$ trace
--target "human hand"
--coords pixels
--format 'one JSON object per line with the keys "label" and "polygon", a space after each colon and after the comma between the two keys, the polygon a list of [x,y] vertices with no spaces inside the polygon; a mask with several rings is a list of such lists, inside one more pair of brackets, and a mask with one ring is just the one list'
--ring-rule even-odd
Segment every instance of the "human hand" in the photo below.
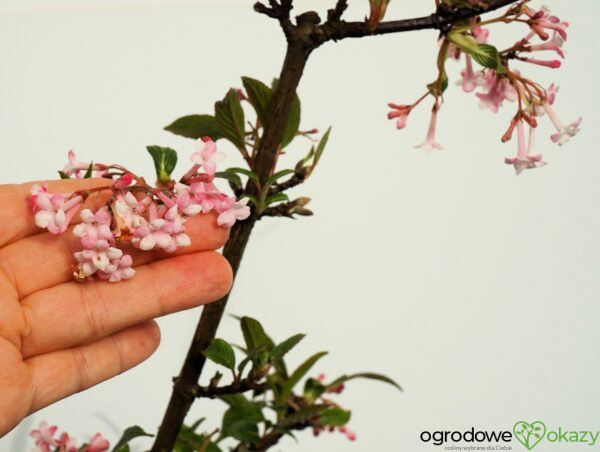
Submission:
{"label": "human hand", "polygon": [[[232,272],[226,260],[214,250],[223,245],[227,238],[227,230],[217,227],[214,214],[199,215],[186,222],[186,233],[191,237],[191,246],[179,249],[174,253],[139,251],[127,246],[127,253],[133,257],[136,277],[113,285],[104,281],[74,282],[72,276],[73,252],[80,248],[79,240],[69,231],[57,237],[36,227],[31,211],[29,190],[32,184],[0,186],[0,303],[0,437],[12,429],[27,415],[77,392],[84,390],[135,366],[150,356],[160,343],[160,332],[153,318],[215,301],[227,293],[232,285]],[[110,184],[102,179],[73,180],[50,181],[48,187],[50,192],[67,192]],[[88,198],[84,207],[93,209],[102,205],[104,200],[99,195]]]}

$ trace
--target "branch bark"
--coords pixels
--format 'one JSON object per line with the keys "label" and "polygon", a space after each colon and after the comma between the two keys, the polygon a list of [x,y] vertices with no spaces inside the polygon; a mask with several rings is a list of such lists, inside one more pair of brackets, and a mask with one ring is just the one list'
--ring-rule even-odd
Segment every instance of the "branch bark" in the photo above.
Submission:
{"label": "branch bark", "polygon": [[[330,11],[326,22],[321,25],[319,16],[314,12],[304,13],[296,18],[296,25],[289,19],[293,0],[269,0],[270,8],[257,2],[255,10],[278,20],[288,41],[288,47],[277,87],[273,95],[270,112],[252,170],[257,174],[263,184],[273,172],[277,159],[283,134],[296,92],[307,62],[312,51],[327,41],[370,36],[424,29],[435,29],[444,30],[456,22],[518,2],[516,0],[488,0],[488,8],[460,10],[448,15],[441,11],[426,17],[394,21],[382,22],[372,31],[362,22],[346,22],[340,19],[347,6],[346,0],[338,0],[336,7]],[[202,353],[214,338],[230,295],[204,308],[179,376],[175,380],[172,394],[151,452],[171,452],[176,439],[187,414],[197,395],[199,378],[206,360]],[[254,211],[250,218],[234,225],[223,252],[232,267],[235,278],[252,231],[259,217]],[[250,182],[246,188],[246,193],[256,194],[256,187]]]}

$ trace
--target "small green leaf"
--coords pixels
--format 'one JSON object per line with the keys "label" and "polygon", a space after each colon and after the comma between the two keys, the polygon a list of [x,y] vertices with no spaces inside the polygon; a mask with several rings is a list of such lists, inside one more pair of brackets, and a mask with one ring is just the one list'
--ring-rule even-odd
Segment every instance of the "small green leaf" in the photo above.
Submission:
{"label": "small green leaf", "polygon": [[279,404],[283,404],[287,399],[294,387],[306,374],[314,365],[320,358],[327,354],[327,352],[319,352],[309,358],[296,369],[291,375],[284,383],[278,400]]}
{"label": "small green leaf", "polygon": [[330,126],[321,139],[318,145],[314,155],[313,166],[317,164],[321,157],[328,141],[329,139],[330,133],[332,128]]}
{"label": "small green leaf", "polygon": [[287,416],[281,421],[277,425],[277,429],[285,429],[292,426],[306,423],[311,420],[318,415],[328,408],[326,405],[313,405],[301,409]]}
{"label": "small green leaf", "polygon": [[[290,113],[287,120],[286,126],[283,133],[281,147],[283,148],[287,146],[295,137],[299,129],[301,117],[301,105],[299,97],[296,95],[293,101]],[[272,86],[273,90],[276,90],[279,82],[277,78],[272,81]]]}
{"label": "small green leaf", "polygon": [[473,58],[476,62],[482,66],[493,70],[499,73],[505,73],[505,69],[501,62],[500,55],[496,47],[491,45],[478,43],[474,37],[458,31],[451,31],[446,35],[447,39]]}
{"label": "small green leaf", "polygon": [[266,180],[265,187],[268,187],[267,188],[274,184],[277,180],[287,175],[295,173],[294,172],[294,170],[290,169],[285,169],[275,173]]}
{"label": "small green leaf", "polygon": [[206,357],[216,363],[233,370],[235,369],[235,354],[233,349],[229,343],[222,339],[216,338],[210,343],[209,347],[203,352]]}
{"label": "small green leaf", "polygon": [[292,336],[274,347],[271,351],[270,356],[272,360],[280,359],[285,355],[301,341],[305,336],[305,334],[297,334]]}
{"label": "small green leaf", "polygon": [[211,115],[204,114],[202,115],[190,115],[182,117],[176,120],[171,124],[165,127],[165,130],[180,136],[187,137],[185,138],[199,139],[207,136],[216,141],[224,137],[219,130],[215,117]]}
{"label": "small green leaf", "polygon": [[319,397],[325,392],[326,388],[319,380],[312,378],[308,378],[305,383],[303,392],[304,396],[309,400],[315,400]]}
{"label": "small green leaf", "polygon": [[231,167],[226,170],[226,172],[230,172],[242,174],[246,176],[257,184],[259,184],[259,180],[258,175],[257,175],[253,172],[247,169],[238,167]]}
{"label": "small green leaf", "polygon": [[222,437],[232,437],[240,441],[253,444],[259,440],[258,428],[257,424],[248,419],[246,419],[242,413],[231,408],[226,411],[223,417],[221,433]]}
{"label": "small green leaf", "polygon": [[65,173],[64,172],[59,170],[58,173],[61,179],[70,179],[70,177]]}
{"label": "small green leaf", "polygon": [[494,46],[486,44],[478,44],[478,52],[472,54],[473,59],[479,64],[484,67],[492,69],[499,73],[504,73],[505,71],[500,59],[499,51]]}
{"label": "small green leaf", "polygon": [[215,177],[225,179],[232,183],[236,188],[240,189],[243,187],[243,183],[241,179],[236,173],[229,171],[224,171],[222,172],[217,172],[215,173]]}
{"label": "small green leaf", "polygon": [[215,117],[219,132],[227,139],[233,143],[239,149],[245,149],[245,142],[244,113],[238,96],[235,90],[231,89],[222,101],[215,103]]}
{"label": "small green leaf", "polygon": [[369,372],[360,373],[341,376],[328,385],[327,384],[327,388],[332,388],[337,386],[350,380],[357,379],[368,379],[375,380],[387,383],[395,387],[402,392],[401,386],[392,379],[384,375]]}
{"label": "small green leaf", "polygon": [[262,413],[262,408],[260,404],[255,402],[250,401],[242,394],[228,394],[228,395],[219,396],[223,401],[229,405],[231,409],[239,413],[244,419],[254,423],[258,423],[264,421],[264,416]]}
{"label": "small green leaf", "polygon": [[285,202],[289,201],[289,196],[284,193],[277,193],[267,197],[265,201],[265,205],[267,206],[274,203],[279,202]]}
{"label": "small green leaf", "polygon": [[349,421],[351,417],[351,412],[338,408],[333,407],[328,409],[324,411],[320,414],[319,422],[323,425],[334,426],[341,426],[346,425]]}
{"label": "small green leaf", "polygon": [[166,184],[171,180],[171,174],[175,168],[177,161],[177,155],[176,151],[168,147],[152,146],[147,146],[148,151],[152,157],[154,162],[157,178],[161,183]]}
{"label": "small green leaf", "polygon": [[112,450],[114,452],[125,452],[128,448],[127,444],[133,439],[139,437],[151,437],[155,436],[144,431],[141,427],[137,426],[133,426],[126,429],[123,433],[121,437]]}
{"label": "small green leaf", "polygon": [[266,334],[260,322],[253,318],[244,316],[241,320],[241,327],[245,342],[249,353],[251,353],[262,346],[266,346],[267,350],[270,350],[274,345],[270,338]]}
{"label": "small green leaf", "polygon": [[286,147],[287,145],[291,143],[296,136],[300,126],[301,114],[301,105],[298,96],[296,96],[293,101],[291,109],[286,126],[283,133],[282,140],[282,148]]}
{"label": "small green leaf", "polygon": [[268,119],[268,115],[271,101],[273,94],[273,90],[261,81],[246,77],[241,77],[250,102],[254,108],[261,123],[265,125]]}
{"label": "small green leaf", "polygon": [[93,169],[93,161],[92,161],[89,166],[85,174],[84,175],[84,179],[89,179],[92,177]]}

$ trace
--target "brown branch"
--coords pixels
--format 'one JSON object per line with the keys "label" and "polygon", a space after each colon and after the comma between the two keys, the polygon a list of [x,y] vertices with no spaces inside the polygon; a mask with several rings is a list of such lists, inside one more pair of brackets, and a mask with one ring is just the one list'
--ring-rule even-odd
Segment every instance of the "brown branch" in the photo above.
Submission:
{"label": "brown branch", "polygon": [[469,9],[462,9],[449,13],[442,10],[428,16],[401,20],[380,22],[374,30],[370,30],[364,22],[329,21],[321,27],[322,31],[321,39],[325,42],[331,40],[335,41],[347,38],[360,38],[368,36],[389,34],[394,33],[427,29],[447,30],[454,23],[480,15],[516,3],[520,0],[491,0],[487,3],[487,7],[481,7]]}
{"label": "brown branch", "polygon": [[195,396],[198,398],[208,398],[213,399],[225,395],[243,393],[252,390],[264,390],[267,386],[250,382],[247,378],[239,382],[230,384],[230,385],[219,387],[207,387],[197,386],[195,392],[196,392]]}
{"label": "brown branch", "polygon": [[[270,111],[252,169],[258,176],[263,184],[275,168],[279,148],[300,80],[311,52],[327,41],[424,29],[435,29],[444,30],[454,23],[514,3],[518,0],[489,0],[487,9],[470,9],[447,13],[440,11],[427,17],[380,23],[374,30],[368,30],[363,22],[345,22],[341,20],[347,2],[339,0],[325,24],[321,25],[319,15],[314,12],[304,13],[296,18],[296,25],[289,19],[293,0],[269,0],[269,7],[257,2],[254,9],[278,20],[287,38],[288,46],[279,81],[272,98]],[[171,452],[186,415],[195,399],[199,380],[205,361],[203,353],[215,336],[229,297],[228,295],[204,308],[179,376],[176,380],[170,400],[151,452]],[[230,237],[224,248],[223,254],[230,264],[235,278],[253,228],[258,218],[255,211],[249,219],[235,224],[230,233]],[[256,195],[256,186],[249,182],[245,193]]]}

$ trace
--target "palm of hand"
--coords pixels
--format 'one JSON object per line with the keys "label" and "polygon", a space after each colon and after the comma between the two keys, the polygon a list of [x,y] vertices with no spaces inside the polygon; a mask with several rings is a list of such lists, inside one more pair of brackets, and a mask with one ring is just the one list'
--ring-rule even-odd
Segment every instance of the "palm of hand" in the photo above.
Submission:
{"label": "palm of hand", "polygon": [[[215,252],[226,240],[227,232],[217,226],[213,215],[200,215],[186,224],[193,245],[172,255],[156,252],[141,252],[131,249],[126,251],[133,256],[137,275],[132,279],[115,285],[100,281],[77,283],[72,281],[72,253],[78,249],[77,239],[68,231],[57,237],[35,227],[28,200],[29,185],[0,185],[0,206],[5,216],[0,228],[0,402],[0,437],[12,429],[27,415],[54,402],[108,379],[140,363],[154,352],[160,342],[160,333],[153,318],[217,300],[229,290],[232,279],[231,270],[223,257]],[[49,183],[49,191],[71,191],[107,183],[99,180],[66,180]],[[92,206],[100,200],[89,199],[87,204]]]}

